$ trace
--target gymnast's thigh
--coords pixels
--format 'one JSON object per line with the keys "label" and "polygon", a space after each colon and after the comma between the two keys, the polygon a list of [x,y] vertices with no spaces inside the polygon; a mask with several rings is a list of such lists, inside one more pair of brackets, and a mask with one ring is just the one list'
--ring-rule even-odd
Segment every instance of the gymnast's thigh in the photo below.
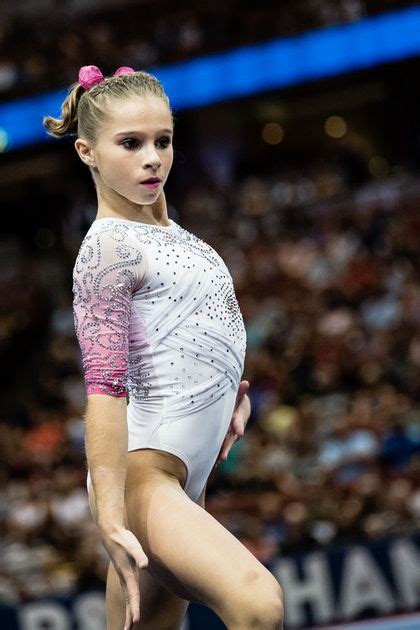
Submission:
{"label": "gymnast's thigh", "polygon": [[[88,471],[86,480],[86,484],[88,495],[88,501],[91,514],[93,519],[97,524],[97,512],[95,494],[90,474]],[[207,480],[199,495],[195,502],[201,507],[205,510],[205,500],[207,485]],[[127,523],[127,511],[125,506],[125,519]]]}
{"label": "gymnast's thigh", "polygon": [[128,474],[126,488],[126,502],[128,526],[140,542],[149,560],[148,571],[170,592],[183,599],[200,603],[211,608],[224,620],[239,610],[247,602],[252,600],[256,593],[279,593],[280,588],[274,577],[236,537],[203,508],[189,498],[175,479],[156,480],[143,484]]}
{"label": "gymnast's thigh", "polygon": [[[164,586],[160,580],[155,577],[146,569],[141,572],[140,583],[141,609],[141,623],[134,625],[133,630],[140,628],[144,629],[149,628],[166,628],[170,629],[179,628],[185,616],[189,603],[189,599],[185,599],[180,597]],[[197,500],[197,504],[204,509],[206,485]]]}
{"label": "gymnast's thigh", "polygon": [[[140,580],[141,616],[141,625],[136,624],[133,628],[178,628],[185,616],[189,600],[178,596],[166,588],[162,582],[146,568],[142,570]],[[111,562],[108,569],[107,588],[107,607],[112,623],[122,623],[125,616],[125,601],[119,579]],[[91,481],[90,475],[87,475],[87,484],[89,503],[93,519],[97,522],[97,511],[94,491]],[[197,500],[197,504],[204,508],[206,484]],[[128,523],[127,513],[125,509],[125,518]]]}

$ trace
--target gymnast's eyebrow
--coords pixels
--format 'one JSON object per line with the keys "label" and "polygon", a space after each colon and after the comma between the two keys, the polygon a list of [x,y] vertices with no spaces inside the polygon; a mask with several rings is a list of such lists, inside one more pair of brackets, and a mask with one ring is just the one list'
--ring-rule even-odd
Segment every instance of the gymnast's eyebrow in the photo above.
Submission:
{"label": "gymnast's eyebrow", "polygon": [[[128,135],[133,134],[133,135],[137,134],[141,134],[144,132],[138,131],[124,131],[116,134],[115,133],[115,137],[122,135]],[[168,133],[172,134],[174,132],[170,129],[163,129],[156,133]]]}

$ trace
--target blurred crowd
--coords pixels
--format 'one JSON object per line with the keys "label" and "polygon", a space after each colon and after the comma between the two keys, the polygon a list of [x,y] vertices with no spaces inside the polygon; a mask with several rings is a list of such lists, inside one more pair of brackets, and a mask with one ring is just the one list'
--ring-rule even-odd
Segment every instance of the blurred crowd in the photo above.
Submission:
{"label": "blurred crowd", "polygon": [[198,55],[212,53],[277,37],[295,35],[311,29],[350,22],[366,16],[412,4],[409,0],[290,0],[283,2],[244,3],[237,0],[226,0],[222,3],[208,3],[192,4],[183,0],[176,3],[165,0],[156,5],[148,2],[134,3],[126,2],[96,6],[93,1],[84,7],[82,2],[50,2],[45,1],[22,12],[10,5],[0,20],[0,99],[4,101],[12,98],[68,86],[77,80],[78,67],[88,64],[99,65],[105,74],[111,74],[120,64],[146,70],[164,64],[182,61]]}
{"label": "blurred crowd", "polygon": [[[419,218],[420,180],[401,169],[388,178],[350,189],[342,172],[330,165],[320,164],[304,174],[283,171],[281,176],[249,176],[224,187],[200,183],[168,201],[168,215],[215,247],[230,268],[247,330],[247,355],[243,378],[249,381],[252,412],[244,437],[234,445],[227,460],[214,470],[208,486],[207,509],[231,531],[267,566],[276,555],[418,530],[420,524],[420,336]],[[0,342],[4,360],[4,407],[0,427],[0,601],[19,601],[53,591],[82,591],[104,582],[108,560],[89,512],[85,482],[84,419],[85,392],[79,348],[75,337],[72,311],[71,272],[80,243],[96,213],[96,205],[74,194],[68,199],[72,206],[55,234],[37,234],[38,254],[23,248],[18,236],[3,238],[1,252],[10,264],[0,265],[1,305]]]}

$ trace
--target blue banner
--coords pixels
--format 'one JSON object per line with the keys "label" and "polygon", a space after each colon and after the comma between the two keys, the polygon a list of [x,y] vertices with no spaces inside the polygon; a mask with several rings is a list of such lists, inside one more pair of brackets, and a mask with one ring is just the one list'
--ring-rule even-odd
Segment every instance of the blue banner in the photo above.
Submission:
{"label": "blue banner", "polygon": [[[218,53],[212,53],[195,59],[146,69],[160,79],[175,111],[209,105],[229,99],[241,98],[262,92],[286,87],[374,67],[381,64],[395,62],[420,55],[420,7],[415,6],[364,18],[347,24],[332,25],[297,35],[279,38]],[[43,115],[59,116],[62,103],[67,95],[67,87],[60,90],[0,104],[0,153],[30,144],[52,140],[42,125]]]}
{"label": "blue banner", "polygon": [[[359,619],[378,617],[420,609],[420,533],[409,536],[381,539],[368,544],[337,546],[325,550],[276,558],[269,567],[282,586],[285,594],[286,626],[288,630],[303,628],[315,628],[341,622],[354,622]],[[53,594],[49,597],[16,605],[0,605],[0,630],[95,630],[105,629],[104,591],[90,591],[66,596]],[[211,610],[191,602],[182,630],[221,630],[226,627]],[[368,627],[395,629],[401,627],[385,621]]]}

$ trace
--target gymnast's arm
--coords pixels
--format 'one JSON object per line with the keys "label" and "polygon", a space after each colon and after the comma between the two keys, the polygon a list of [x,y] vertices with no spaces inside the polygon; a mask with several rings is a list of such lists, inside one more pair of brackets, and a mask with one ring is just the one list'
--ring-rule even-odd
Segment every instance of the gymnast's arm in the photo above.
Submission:
{"label": "gymnast's arm", "polygon": [[128,436],[127,429],[127,376],[131,309],[133,294],[143,273],[143,258],[136,244],[132,242],[112,224],[105,224],[87,234],[82,244],[73,269],[73,309],[76,333],[81,350],[87,397],[85,442],[88,464],[95,494],[98,524],[103,531],[124,526],[124,493],[127,465]]}
{"label": "gymnast's arm", "polygon": [[148,564],[148,559],[136,537],[126,528],[124,503],[128,442],[127,415],[127,376],[131,309],[133,293],[138,285],[143,258],[135,243],[130,243],[126,234],[112,224],[104,224],[86,235],[79,251],[73,271],[73,310],[76,334],[81,349],[87,394],[85,442],[87,457],[96,499],[97,520],[102,540],[119,577],[127,604],[126,623],[139,621],[140,593],[137,572]]}
{"label": "gymnast's arm", "polygon": [[119,578],[126,603],[126,617],[124,627],[131,628],[140,618],[140,591],[138,570],[148,566],[148,559],[140,543],[124,521],[124,494],[126,474],[127,444],[126,397],[92,394],[88,395],[86,433],[86,450],[96,496],[98,525],[101,533],[102,541]]}
{"label": "gymnast's arm", "polygon": [[98,526],[102,531],[110,534],[118,529],[128,527],[124,520],[124,499],[127,464],[128,436],[126,415],[127,407],[127,398],[108,395],[91,394],[87,396],[85,441],[86,454],[95,494],[95,500],[98,518]]}

